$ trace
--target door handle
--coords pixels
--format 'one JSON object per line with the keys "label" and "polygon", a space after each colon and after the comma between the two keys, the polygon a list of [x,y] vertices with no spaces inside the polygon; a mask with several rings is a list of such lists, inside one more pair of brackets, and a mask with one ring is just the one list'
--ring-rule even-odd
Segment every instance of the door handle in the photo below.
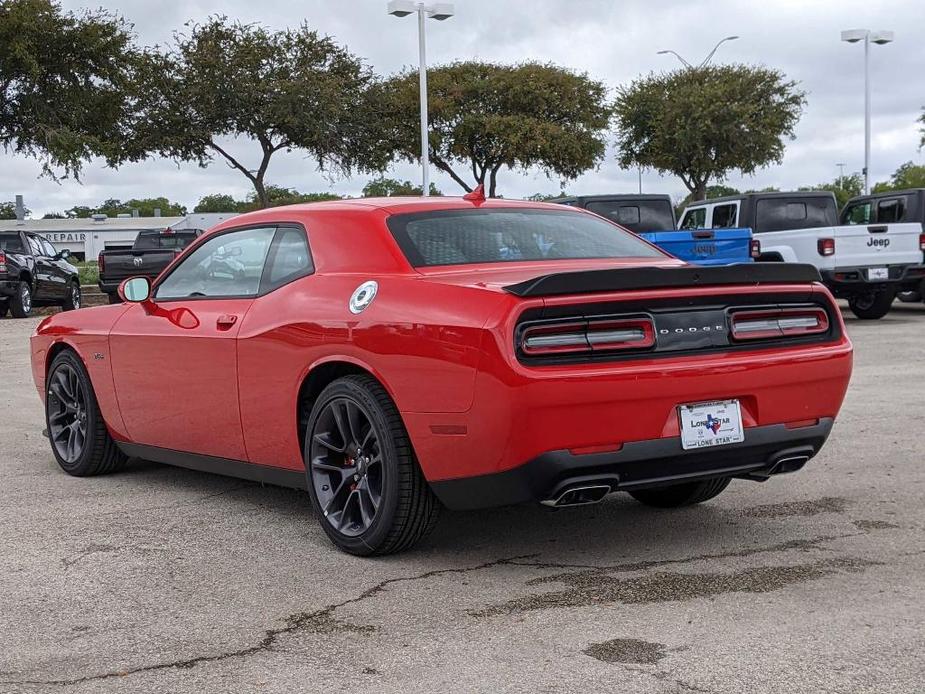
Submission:
{"label": "door handle", "polygon": [[229,314],[224,314],[217,317],[216,324],[217,328],[224,330],[230,329],[237,321],[237,316]]}

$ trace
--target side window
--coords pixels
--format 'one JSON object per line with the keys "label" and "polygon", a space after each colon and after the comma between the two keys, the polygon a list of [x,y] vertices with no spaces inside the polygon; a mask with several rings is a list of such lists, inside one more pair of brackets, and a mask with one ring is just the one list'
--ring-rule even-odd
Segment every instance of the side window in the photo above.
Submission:
{"label": "side window", "polygon": [[682,229],[704,229],[706,222],[706,208],[696,208],[686,210],[679,228]]}
{"label": "side window", "polygon": [[303,276],[310,274],[313,270],[313,265],[305,233],[303,229],[292,227],[282,227],[278,231],[269,255],[264,282],[263,291],[274,289]]}
{"label": "side window", "polygon": [[260,290],[260,284],[270,246],[276,231],[275,226],[222,233],[206,241],[178,265],[156,289],[155,298],[170,299],[192,297],[243,297],[256,296]]}
{"label": "side window", "polygon": [[737,205],[733,204],[727,204],[725,205],[718,205],[713,208],[712,224],[712,228],[735,228],[737,219]]}
{"label": "side window", "polygon": [[856,203],[848,207],[844,212],[842,216],[842,223],[848,225],[866,225],[871,222],[872,204],[870,201]]}
{"label": "side window", "polygon": [[36,237],[28,234],[27,238],[32,254],[36,256],[41,256],[45,255],[44,249],[42,248],[40,240]]}
{"label": "side window", "polygon": [[57,255],[57,250],[54,245],[45,239],[40,239],[43,248],[43,252],[49,257],[53,257]]}
{"label": "side window", "polygon": [[904,198],[892,198],[880,200],[877,204],[877,223],[893,223],[903,221],[905,214],[905,202]]}

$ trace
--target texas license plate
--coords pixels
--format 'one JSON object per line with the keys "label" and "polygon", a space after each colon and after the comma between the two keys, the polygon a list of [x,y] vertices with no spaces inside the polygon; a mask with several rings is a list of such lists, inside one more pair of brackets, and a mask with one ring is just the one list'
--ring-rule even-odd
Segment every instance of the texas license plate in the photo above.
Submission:
{"label": "texas license plate", "polygon": [[885,280],[889,279],[889,272],[888,268],[868,268],[868,280]]}
{"label": "texas license plate", "polygon": [[687,450],[738,443],[744,441],[744,431],[742,423],[739,400],[724,400],[711,402],[684,405],[678,406],[682,448]]}

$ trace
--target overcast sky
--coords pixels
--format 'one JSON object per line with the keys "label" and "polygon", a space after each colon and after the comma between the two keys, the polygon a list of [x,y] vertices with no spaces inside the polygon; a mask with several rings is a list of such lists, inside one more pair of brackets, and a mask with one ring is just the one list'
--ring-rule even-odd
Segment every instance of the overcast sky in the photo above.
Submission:
{"label": "overcast sky", "polygon": [[[860,171],[863,165],[863,47],[838,41],[841,28],[893,29],[897,37],[893,44],[871,47],[872,111],[872,181],[886,179],[903,161],[925,162],[916,121],[925,102],[925,11],[921,0],[788,0],[691,2],[676,0],[456,0],[456,16],[445,22],[428,21],[428,59],[431,64],[474,58],[500,62],[548,61],[591,74],[612,89],[642,74],[676,67],[675,57],[655,54],[660,49],[674,49],[691,62],[700,61],[719,38],[735,33],[742,38],[722,45],[713,61],[762,64],[781,70],[808,91],[808,104],[783,162],[745,178],[733,173],[727,184],[746,189],[771,185],[788,189],[834,179],[842,162],[847,172]],[[100,0],[85,2],[62,2],[67,9],[101,5],[132,22],[142,44],[165,43],[182,24],[218,13],[280,29],[304,21],[366,59],[377,72],[385,75],[417,62],[416,21],[387,16],[385,0],[190,0]],[[76,205],[94,205],[107,198],[166,196],[192,208],[202,195],[221,192],[243,197],[251,190],[245,178],[218,160],[207,168],[156,159],[111,170],[96,162],[87,165],[81,182],[41,179],[38,163],[22,158],[3,155],[0,201],[22,192],[34,217]],[[300,190],[358,194],[367,177],[330,181],[316,171],[315,163],[299,154],[279,152],[271,163],[267,181]],[[567,185],[569,193],[636,192],[638,174],[618,168],[611,148],[601,166]],[[558,182],[540,173],[501,172],[498,190],[508,198],[559,190]],[[687,192],[678,179],[644,171],[643,192],[669,193],[679,199]],[[401,164],[393,168],[393,177],[419,180],[419,167]],[[449,178],[432,171],[432,177],[445,194],[458,194],[459,189]],[[241,140],[232,147],[256,166],[257,154],[252,144]]]}

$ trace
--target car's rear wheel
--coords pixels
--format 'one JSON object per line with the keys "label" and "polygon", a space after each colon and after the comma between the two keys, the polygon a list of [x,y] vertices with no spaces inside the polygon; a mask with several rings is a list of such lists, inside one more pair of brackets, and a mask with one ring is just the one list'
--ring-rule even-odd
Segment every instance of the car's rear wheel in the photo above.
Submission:
{"label": "car's rear wheel", "polygon": [[31,287],[28,282],[21,281],[10,300],[10,308],[14,318],[25,318],[30,316],[32,311],[32,292]]}
{"label": "car's rear wheel", "polygon": [[880,319],[888,313],[891,307],[895,297],[895,291],[886,290],[881,292],[874,292],[849,298],[849,307],[856,317],[867,320],[873,320]]}
{"label": "car's rear wheel", "polygon": [[355,555],[383,555],[405,550],[419,541],[433,529],[439,516],[440,504],[427,483],[415,459],[409,438],[396,407],[382,386],[372,376],[350,375],[334,381],[325,388],[315,402],[309,419],[304,448],[304,456],[312,505],[326,534],[340,549]]}
{"label": "car's rear wheel", "polygon": [[82,362],[73,351],[65,350],[56,356],[49,370],[46,385],[46,420],[49,439],[55,458],[64,471],[73,476],[89,476],[113,472],[123,467],[126,458],[114,443],[101,416],[93,388]]}
{"label": "car's rear wheel", "polygon": [[730,482],[730,478],[719,478],[701,481],[685,483],[662,487],[629,491],[630,495],[639,502],[649,506],[660,508],[676,508],[701,503],[713,498],[726,489]]}
{"label": "car's rear wheel", "polygon": [[67,311],[81,308],[81,291],[79,283],[76,281],[72,281],[68,289],[68,294],[62,305],[63,310]]}

